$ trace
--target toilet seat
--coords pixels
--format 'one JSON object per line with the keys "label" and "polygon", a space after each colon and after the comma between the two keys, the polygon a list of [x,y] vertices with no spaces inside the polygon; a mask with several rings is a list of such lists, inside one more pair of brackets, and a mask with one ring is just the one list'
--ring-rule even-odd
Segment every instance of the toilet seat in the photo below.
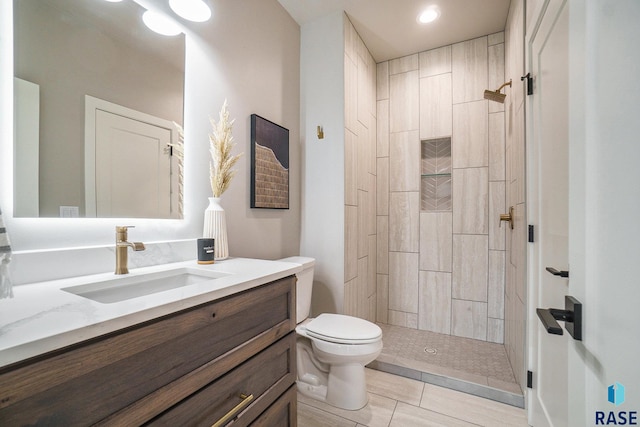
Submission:
{"label": "toilet seat", "polygon": [[381,340],[382,334],[382,330],[375,324],[366,320],[350,316],[335,314],[323,313],[316,318],[305,324],[306,334],[311,337],[332,343],[357,345],[375,343]]}

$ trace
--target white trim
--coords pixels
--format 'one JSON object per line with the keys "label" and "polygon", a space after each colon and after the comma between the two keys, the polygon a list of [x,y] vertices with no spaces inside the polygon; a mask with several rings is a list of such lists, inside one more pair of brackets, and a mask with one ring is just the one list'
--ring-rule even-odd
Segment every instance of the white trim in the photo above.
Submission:
{"label": "white trim", "polygon": [[14,77],[14,169],[15,173],[14,184],[14,211],[13,215],[21,217],[39,217],[39,206],[40,197],[39,184],[39,151],[40,141],[39,137],[40,129],[40,86],[32,82]]}

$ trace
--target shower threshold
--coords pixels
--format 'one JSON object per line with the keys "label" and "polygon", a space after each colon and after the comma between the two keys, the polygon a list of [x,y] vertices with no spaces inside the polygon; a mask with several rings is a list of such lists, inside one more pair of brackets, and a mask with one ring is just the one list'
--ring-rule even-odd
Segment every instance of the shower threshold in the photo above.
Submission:
{"label": "shower threshold", "polygon": [[518,407],[524,408],[524,398],[521,388],[516,382],[503,345],[477,340],[378,323],[382,329],[384,347],[379,357],[367,366],[370,368],[475,395]]}

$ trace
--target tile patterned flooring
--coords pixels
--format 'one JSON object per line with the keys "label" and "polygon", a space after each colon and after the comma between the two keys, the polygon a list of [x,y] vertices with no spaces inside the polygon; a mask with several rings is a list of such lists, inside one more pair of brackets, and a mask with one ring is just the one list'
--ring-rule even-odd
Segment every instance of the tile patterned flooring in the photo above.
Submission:
{"label": "tile patterned flooring", "polygon": [[369,367],[407,377],[469,393],[516,406],[524,407],[524,400],[522,391],[516,382],[503,345],[488,342],[383,324],[379,324],[383,331],[384,348],[381,355]]}
{"label": "tile patterned flooring", "polygon": [[366,369],[369,402],[365,407],[357,411],[350,411],[338,409],[324,403],[298,395],[298,427],[411,427],[432,426],[455,427],[462,426],[527,427],[526,410],[479,397],[445,388],[371,369]]}

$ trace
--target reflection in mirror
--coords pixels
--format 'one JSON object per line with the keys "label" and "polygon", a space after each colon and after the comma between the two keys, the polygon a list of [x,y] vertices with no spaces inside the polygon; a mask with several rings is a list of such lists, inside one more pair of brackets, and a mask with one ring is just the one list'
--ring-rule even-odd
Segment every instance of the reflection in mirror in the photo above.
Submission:
{"label": "reflection in mirror", "polygon": [[[81,0],[14,0],[14,24],[15,86],[14,215],[25,217],[93,216],[106,217],[182,218],[180,195],[182,191],[178,158],[168,144],[179,143],[175,123],[183,123],[185,36],[165,37],[150,31],[142,22],[143,7],[130,0],[118,3]],[[139,206],[142,199],[148,201],[145,206]],[[154,196],[149,196],[149,189],[154,189]]]}

